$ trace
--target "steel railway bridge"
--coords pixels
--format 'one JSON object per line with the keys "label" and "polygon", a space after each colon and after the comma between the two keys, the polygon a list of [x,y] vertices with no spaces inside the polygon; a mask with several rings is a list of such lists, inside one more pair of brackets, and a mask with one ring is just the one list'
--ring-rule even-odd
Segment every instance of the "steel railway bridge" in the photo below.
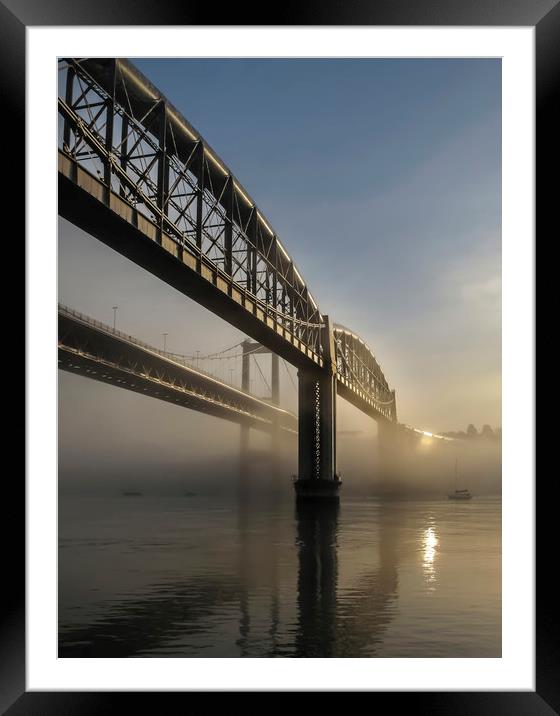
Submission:
{"label": "steel railway bridge", "polygon": [[320,310],[298,268],[271,225],[245,189],[206,141],[158,89],[126,59],[61,59],[59,69],[59,127],[58,182],[59,214],[245,333],[270,352],[295,366],[298,372],[298,417],[247,394],[222,383],[218,390],[212,379],[161,354],[131,337],[117,336],[64,308],[59,309],[59,336],[74,336],[58,347],[61,367],[157,397],[240,422],[246,428],[270,429],[271,424],[298,434],[298,483],[301,494],[335,494],[338,486],[336,471],[336,394],[341,396],[377,421],[383,434],[396,435],[402,428],[397,421],[395,390],[391,389],[370,346],[356,333],[334,323]]}

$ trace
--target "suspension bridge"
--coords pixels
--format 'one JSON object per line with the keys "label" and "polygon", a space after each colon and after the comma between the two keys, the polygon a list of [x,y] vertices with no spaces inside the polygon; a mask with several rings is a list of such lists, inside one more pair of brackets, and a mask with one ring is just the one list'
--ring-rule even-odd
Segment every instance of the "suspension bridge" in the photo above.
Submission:
{"label": "suspension bridge", "polygon": [[[58,365],[60,369],[237,423],[244,427],[266,432],[280,431],[297,435],[297,415],[280,407],[277,400],[256,397],[246,389],[240,389],[217,378],[210,373],[189,363],[188,357],[163,351],[68,307],[58,305]],[[251,347],[245,354],[247,361],[256,347]]]}
{"label": "suspension bridge", "polygon": [[[298,435],[298,472],[295,488],[299,497],[337,497],[340,481],[336,467],[336,398],[337,394],[378,422],[380,439],[387,443],[409,443],[423,433],[398,423],[395,390],[390,387],[371,347],[358,333],[338,324],[322,312],[291,255],[253,199],[215,151],[172,103],[130,62],[120,59],[72,58],[59,62],[58,214],[217,315],[251,338],[233,347],[242,363],[241,387],[235,387],[199,368],[200,355],[168,354],[65,307],[59,306],[59,367],[69,371],[240,423],[242,449],[251,428]],[[297,369],[298,414],[279,407],[279,360]],[[251,393],[250,364],[259,352],[271,353],[271,373],[266,400]]]}

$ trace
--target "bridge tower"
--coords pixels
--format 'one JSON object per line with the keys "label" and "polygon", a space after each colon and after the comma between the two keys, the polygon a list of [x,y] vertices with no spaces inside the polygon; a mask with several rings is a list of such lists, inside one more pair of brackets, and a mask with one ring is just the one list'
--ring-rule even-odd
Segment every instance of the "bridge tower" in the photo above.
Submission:
{"label": "bridge tower", "polygon": [[[273,405],[280,405],[279,360],[279,356],[260,344],[247,339],[242,344],[242,366],[241,387],[243,391],[250,392],[251,376],[250,363],[252,355],[266,353],[271,353],[271,382],[270,386],[271,390],[270,400]],[[249,450],[249,443],[250,427],[245,425],[241,425],[240,440],[240,448],[241,468],[243,472],[248,467]],[[271,449],[273,460],[276,460],[280,452],[280,427],[278,421],[275,421],[271,437]]]}
{"label": "bridge tower", "polygon": [[324,362],[324,368],[298,370],[298,475],[294,485],[298,499],[338,499],[340,480],[336,473],[336,368],[333,330],[328,316],[323,316],[324,322],[321,339]]}

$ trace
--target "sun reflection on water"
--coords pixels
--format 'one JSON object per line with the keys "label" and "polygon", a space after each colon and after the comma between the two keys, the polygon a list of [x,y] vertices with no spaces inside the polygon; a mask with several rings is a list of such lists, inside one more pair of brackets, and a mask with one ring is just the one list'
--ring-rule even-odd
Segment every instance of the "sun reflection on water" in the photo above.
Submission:
{"label": "sun reflection on water", "polygon": [[435,590],[436,574],[436,559],[438,551],[439,539],[433,525],[430,526],[424,530],[422,538],[423,560],[423,568],[425,580],[430,590]]}

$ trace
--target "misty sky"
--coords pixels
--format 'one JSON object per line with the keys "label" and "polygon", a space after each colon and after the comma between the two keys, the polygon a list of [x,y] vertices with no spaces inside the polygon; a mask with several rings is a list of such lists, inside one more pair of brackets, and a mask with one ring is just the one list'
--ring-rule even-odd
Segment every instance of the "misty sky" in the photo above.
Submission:
{"label": "misty sky", "polygon": [[[133,60],[136,64],[204,136],[248,190],[297,263],[322,311],[359,333],[374,350],[389,381],[396,390],[399,420],[431,431],[465,429],[467,423],[501,425],[501,63],[497,60],[174,60]],[[164,331],[170,350],[210,352],[240,340],[241,333],[63,220],[59,221],[59,301],[112,324],[112,305],[118,305],[118,327],[161,346]],[[155,459],[163,452],[180,462],[217,424],[231,447],[239,435],[237,426],[60,372],[60,464],[75,464],[91,453],[109,461],[123,444]],[[372,427],[351,408],[340,408],[342,429]],[[295,395],[283,368],[283,397],[287,407],[294,407]],[[255,378],[256,392],[266,390]]]}

